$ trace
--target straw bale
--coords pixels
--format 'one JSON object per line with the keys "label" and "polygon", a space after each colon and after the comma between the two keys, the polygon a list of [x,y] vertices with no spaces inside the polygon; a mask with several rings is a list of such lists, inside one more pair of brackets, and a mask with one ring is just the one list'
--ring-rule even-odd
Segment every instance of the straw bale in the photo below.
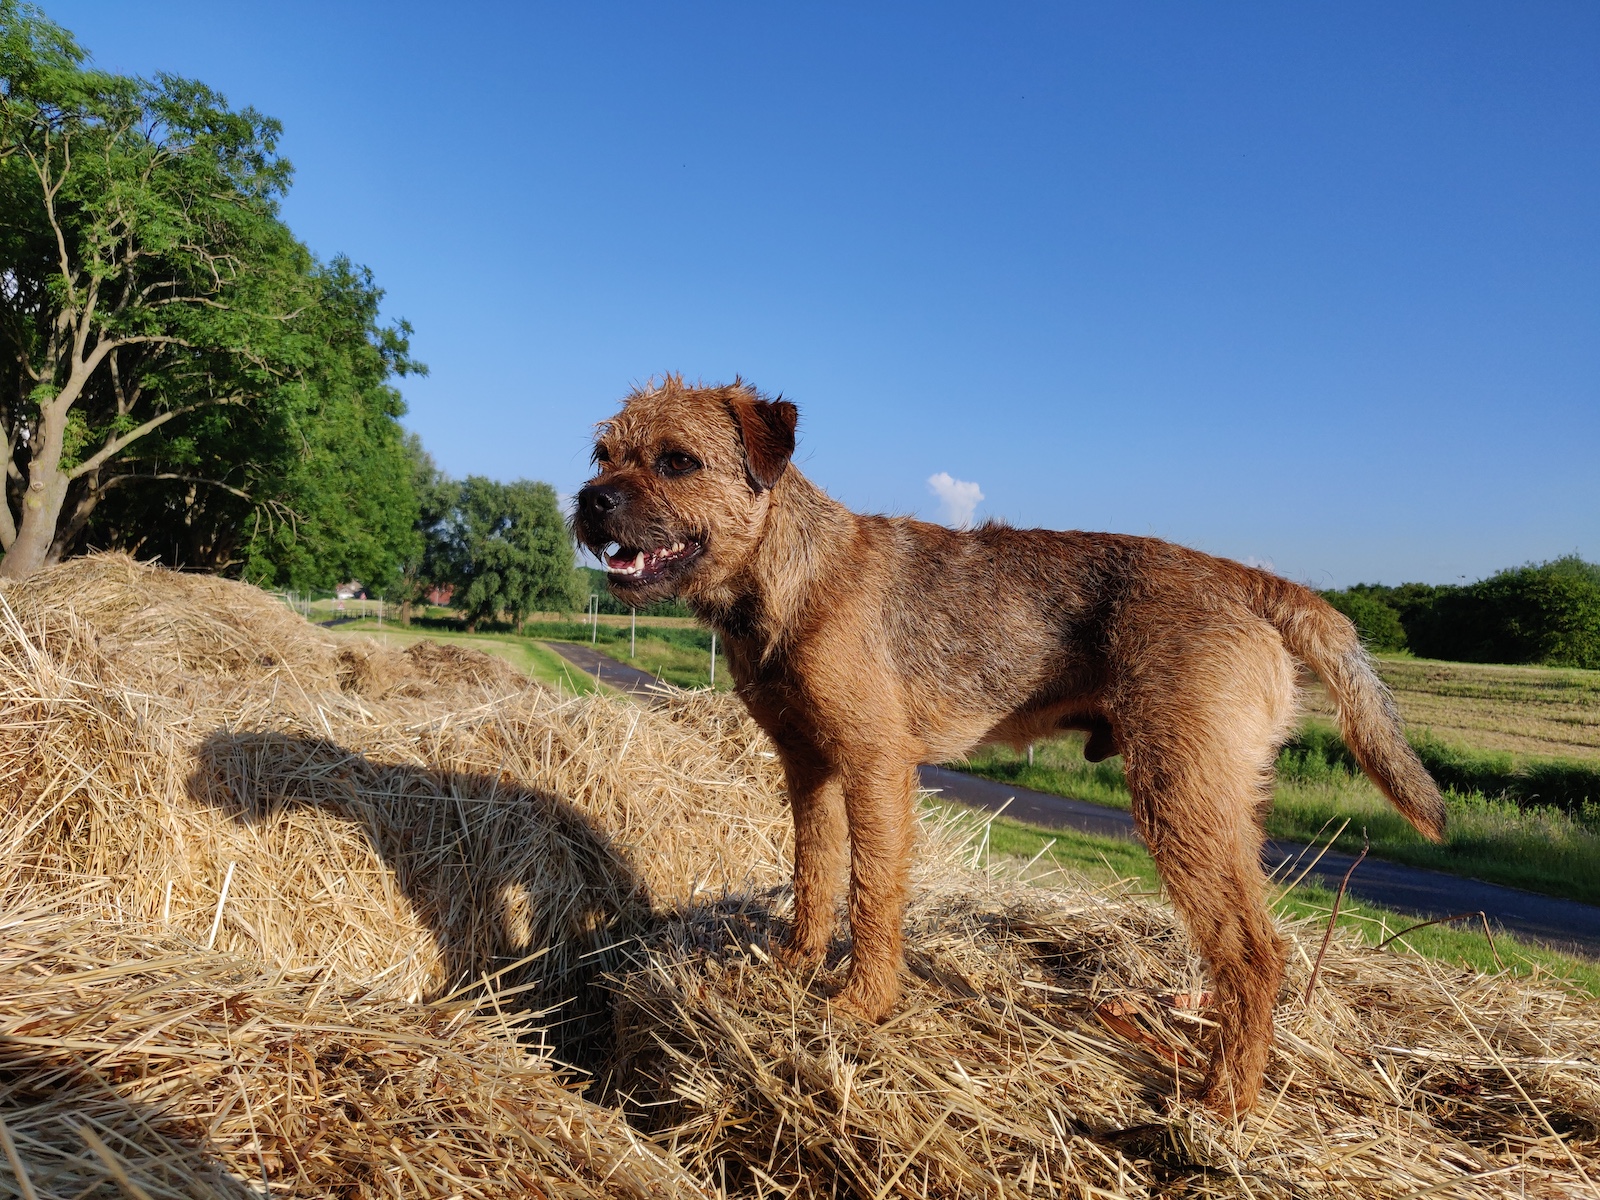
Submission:
{"label": "straw bale", "polygon": [[905,1006],[883,1026],[869,1027],[825,1001],[843,975],[843,945],[813,979],[773,969],[766,952],[774,916],[768,900],[749,895],[679,916],[618,983],[616,1098],[696,1171],[733,1193],[873,1197],[1045,1196],[1582,1196],[1600,1176],[1600,1007],[1553,986],[1479,976],[1334,941],[1310,1007],[1298,1001],[1322,932],[1309,924],[1287,928],[1294,958],[1261,1112],[1227,1123],[1180,1099],[1197,1091],[1203,1068],[1200,964],[1169,909],[1076,886],[1042,889],[947,867],[921,870],[908,922],[910,981]]}
{"label": "straw bale", "polygon": [[[108,557],[77,561],[0,594],[0,789],[14,800],[0,832],[0,884],[100,881],[81,903],[106,919],[160,920],[181,936],[284,969],[317,966],[388,996],[418,1001],[538,952],[523,972],[580,1009],[594,1000],[588,983],[615,960],[610,948],[641,931],[651,914],[699,891],[781,879],[788,827],[774,763],[755,749],[755,732],[733,701],[671,702],[656,712],[602,697],[562,700],[486,655],[424,643],[403,654],[372,644],[343,648],[251,587],[187,577]],[[216,612],[253,614],[206,642],[195,634]],[[173,617],[165,635],[147,615],[156,610]]]}
{"label": "straw bale", "polygon": [[[733,699],[669,693],[645,706],[607,695],[564,700],[474,652],[337,643],[258,591],[105,557],[74,562],[0,591],[0,908],[0,1100],[0,1121],[42,1194],[261,1194],[306,1195],[578,1195],[889,1196],[1580,1196],[1600,1177],[1600,1006],[1553,983],[1478,976],[1334,940],[1310,1005],[1300,1000],[1321,930],[1291,926],[1292,968],[1261,1112],[1223,1124],[1181,1101],[1199,1085],[1203,974],[1182,930],[1164,906],[1058,876],[1048,888],[972,869],[973,851],[949,827],[928,830],[914,884],[907,1006],[885,1026],[866,1027],[826,1002],[847,961],[843,939],[815,979],[771,964],[769,942],[786,920],[789,824],[773,752]],[[594,1070],[604,1109],[575,1096],[550,1053]],[[0,1196],[19,1192],[0,1166]]]}
{"label": "straw bale", "polygon": [[242,681],[269,680],[283,675],[312,690],[336,684],[336,642],[266,593],[214,577],[167,571],[118,553],[73,559],[21,582],[5,581],[0,592],[13,609],[37,628],[73,619],[100,636],[100,651],[117,662],[120,675],[159,685],[165,680],[191,675]]}
{"label": "straw bale", "polygon": [[340,995],[321,972],[262,973],[260,963],[113,930],[84,918],[37,912],[0,914],[0,979],[0,1119],[17,1162],[0,1166],[0,1195],[25,1195],[17,1165],[37,1197],[140,1196],[412,1196],[547,1197],[551,1200],[689,1200],[707,1195],[699,1183],[628,1128],[618,1114],[582,1100],[543,1057],[519,1044],[533,1019],[461,1002],[422,1007]]}

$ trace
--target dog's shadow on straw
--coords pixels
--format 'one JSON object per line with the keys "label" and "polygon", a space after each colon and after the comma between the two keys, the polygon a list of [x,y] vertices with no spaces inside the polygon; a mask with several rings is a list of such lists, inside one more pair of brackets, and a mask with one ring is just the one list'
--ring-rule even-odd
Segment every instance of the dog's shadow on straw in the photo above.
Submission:
{"label": "dog's shadow on straw", "polygon": [[[440,967],[415,999],[434,999],[485,983],[520,1007],[552,1010],[547,1028],[558,1057],[585,1067],[604,1055],[611,1001],[600,979],[653,924],[648,889],[618,847],[571,803],[505,776],[429,769],[412,764],[378,762],[332,741],[282,733],[217,731],[202,744],[188,787],[193,797],[263,831],[269,844],[284,847],[285,890],[329,898],[304,914],[306,928],[286,931],[303,942],[299,952],[364,936],[380,951],[386,906],[400,928],[410,921],[402,903],[427,925],[437,943]],[[335,815],[356,828],[389,869],[388,878],[351,879],[352,856],[328,838],[339,830],[290,830],[310,810]]]}

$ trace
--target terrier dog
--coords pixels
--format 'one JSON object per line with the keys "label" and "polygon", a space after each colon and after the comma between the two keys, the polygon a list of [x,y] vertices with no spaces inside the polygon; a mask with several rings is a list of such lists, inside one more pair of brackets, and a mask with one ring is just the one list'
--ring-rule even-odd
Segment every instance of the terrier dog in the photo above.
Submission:
{"label": "terrier dog", "polygon": [[1404,738],[1396,708],[1347,619],[1306,588],[1267,573],[1149,537],[1017,529],[993,523],[963,533],[911,519],[852,514],[791,465],[798,411],[743,384],[702,388],[673,377],[628,395],[619,414],[599,427],[593,455],[598,474],[577,495],[574,532],[606,565],[612,594],[635,607],[679,595],[722,637],[740,697],[780,754],[795,825],[794,923],[782,953],[793,964],[818,963],[829,944],[848,851],[852,970],[836,1001],[877,1022],[897,1004],[917,764],[955,759],[985,741],[1020,746],[1067,729],[1086,732],[1090,760],[1122,754],[1137,825],[1212,976],[1215,1025],[1202,1098],[1225,1114],[1250,1109],[1263,1079],[1286,956],[1263,899],[1261,814],[1270,803],[1273,762],[1297,715],[1296,659],[1316,670],[1338,703],[1343,736],[1369,777],[1424,836],[1439,840],[1446,816],[1438,789]]}

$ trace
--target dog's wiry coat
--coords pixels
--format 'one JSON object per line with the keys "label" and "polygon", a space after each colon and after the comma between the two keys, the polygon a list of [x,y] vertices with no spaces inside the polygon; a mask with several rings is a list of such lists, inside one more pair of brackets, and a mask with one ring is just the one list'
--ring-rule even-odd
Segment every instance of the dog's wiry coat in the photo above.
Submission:
{"label": "dog's wiry coat", "polygon": [[1419,831],[1440,838],[1445,814],[1438,790],[1403,737],[1396,710],[1347,620],[1308,590],[1267,573],[1151,538],[986,526],[965,533],[910,519],[857,515],[831,499],[790,464],[797,410],[745,386],[691,387],[674,377],[631,395],[595,441],[600,474],[580,493],[574,527],[597,554],[613,543],[611,589],[632,605],[680,594],[723,636],[740,696],[775,743],[784,765],[796,828],[795,921],[784,952],[792,962],[815,963],[828,948],[840,885],[847,871],[853,969],[838,1001],[877,1021],[897,1003],[916,764],[956,759],[984,741],[1024,744],[1067,728],[1087,731],[1090,758],[1122,753],[1138,827],[1213,976],[1216,1029],[1205,1086],[1208,1103],[1227,1112],[1254,1104],[1266,1062],[1285,955],[1263,900],[1261,812],[1270,801],[1271,765],[1296,716],[1296,658],[1317,671],[1339,703],[1343,735],[1369,775]]}

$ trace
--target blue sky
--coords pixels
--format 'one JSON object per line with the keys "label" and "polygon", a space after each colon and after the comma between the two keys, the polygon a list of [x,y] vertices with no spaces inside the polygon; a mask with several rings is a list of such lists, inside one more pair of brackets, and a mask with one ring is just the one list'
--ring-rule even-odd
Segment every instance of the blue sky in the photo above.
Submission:
{"label": "blue sky", "polygon": [[1600,9],[1592,3],[857,5],[45,2],[106,69],[191,74],[283,121],[297,179],[284,213],[319,256],[345,253],[373,268],[432,376],[404,382],[412,426],[450,473],[547,479],[568,493],[585,477],[589,429],[633,383],[667,369],[715,381],[739,375],[801,406],[801,468],[854,508],[944,516],[930,477],[978,486],[977,514],[1024,524],[1156,534],[1328,587],[1366,580],[1448,582],[1574,551],[1600,560]]}

